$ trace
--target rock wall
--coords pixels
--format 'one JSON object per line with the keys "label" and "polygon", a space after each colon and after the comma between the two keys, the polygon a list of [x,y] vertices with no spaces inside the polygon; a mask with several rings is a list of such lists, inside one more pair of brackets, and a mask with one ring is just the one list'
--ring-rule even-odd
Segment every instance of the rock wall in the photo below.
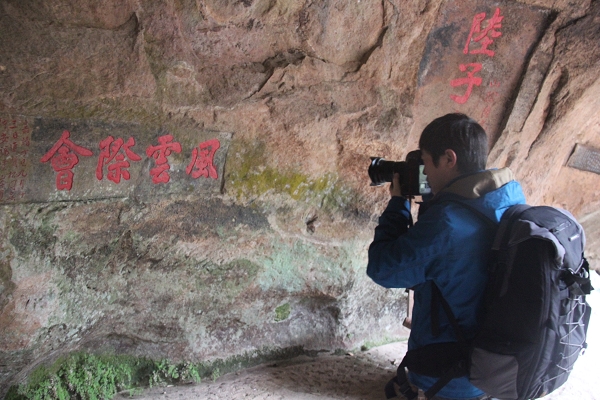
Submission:
{"label": "rock wall", "polygon": [[[4,390],[27,375],[35,366],[77,349],[196,361],[293,349],[346,349],[404,337],[405,295],[402,289],[384,290],[365,278],[366,252],[378,216],[388,199],[387,188],[371,188],[366,173],[370,155],[400,160],[415,146],[424,123],[446,112],[462,111],[483,121],[493,143],[489,163],[491,167],[510,166],[524,185],[530,203],[559,205],[579,216],[588,233],[588,256],[598,266],[599,133],[600,4],[595,1],[441,1],[171,0],[160,2],[138,0],[93,2],[0,0],[0,194],[0,386]],[[583,169],[568,163],[577,144],[584,150]],[[494,22],[486,35],[473,36],[480,29]]]}

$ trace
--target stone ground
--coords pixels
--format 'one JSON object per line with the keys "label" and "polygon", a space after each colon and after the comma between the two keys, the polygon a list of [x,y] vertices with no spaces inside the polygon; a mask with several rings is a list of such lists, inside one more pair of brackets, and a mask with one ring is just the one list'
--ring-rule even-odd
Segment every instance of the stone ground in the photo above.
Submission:
{"label": "stone ground", "polygon": [[[303,356],[290,360],[264,365],[225,375],[215,380],[206,380],[198,384],[184,386],[149,389],[133,397],[134,400],[180,400],[203,399],[271,399],[315,400],[336,399],[377,400],[385,399],[382,389],[386,382],[392,377],[398,362],[406,350],[406,342],[400,342],[382,346],[363,352],[341,356],[322,354],[316,357]],[[588,350],[578,361],[567,383],[544,399],[577,399],[581,400],[600,399],[600,379],[598,375],[598,362],[600,358],[600,318],[593,316],[588,333]],[[596,290],[587,298],[593,309],[600,310],[600,276],[594,273],[593,279]],[[131,398],[127,395],[117,395],[114,400]]]}

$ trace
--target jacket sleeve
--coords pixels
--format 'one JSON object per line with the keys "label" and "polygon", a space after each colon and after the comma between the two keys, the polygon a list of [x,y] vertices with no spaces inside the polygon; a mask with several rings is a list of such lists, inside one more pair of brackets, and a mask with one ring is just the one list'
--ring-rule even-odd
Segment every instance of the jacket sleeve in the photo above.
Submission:
{"label": "jacket sleeve", "polygon": [[379,224],[375,230],[374,239],[369,248],[368,256],[367,275],[376,283],[387,288],[410,288],[426,282],[432,269],[437,269],[441,254],[446,254],[452,240],[449,236],[450,232],[446,227],[445,217],[434,210],[430,210],[419,218],[419,222],[409,228],[411,218],[409,201],[398,197],[393,197],[379,219]]}

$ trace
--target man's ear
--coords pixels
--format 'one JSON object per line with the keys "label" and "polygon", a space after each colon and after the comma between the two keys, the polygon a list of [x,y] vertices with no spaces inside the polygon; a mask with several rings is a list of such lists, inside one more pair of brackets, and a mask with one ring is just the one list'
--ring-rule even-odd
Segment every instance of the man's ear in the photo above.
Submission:
{"label": "man's ear", "polygon": [[443,157],[445,157],[446,165],[450,168],[452,169],[457,167],[457,156],[455,152],[451,149],[446,149]]}

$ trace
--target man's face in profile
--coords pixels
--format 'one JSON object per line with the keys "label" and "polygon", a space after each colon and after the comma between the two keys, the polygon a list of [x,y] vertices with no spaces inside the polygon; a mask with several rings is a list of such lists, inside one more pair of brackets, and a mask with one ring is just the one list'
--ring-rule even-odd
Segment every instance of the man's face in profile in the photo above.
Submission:
{"label": "man's face in profile", "polygon": [[433,194],[437,194],[441,190],[453,179],[459,175],[456,166],[456,154],[451,150],[446,150],[445,154],[439,157],[437,167],[434,163],[431,154],[425,150],[421,150],[424,167],[423,173],[427,176],[427,180],[431,188]]}

